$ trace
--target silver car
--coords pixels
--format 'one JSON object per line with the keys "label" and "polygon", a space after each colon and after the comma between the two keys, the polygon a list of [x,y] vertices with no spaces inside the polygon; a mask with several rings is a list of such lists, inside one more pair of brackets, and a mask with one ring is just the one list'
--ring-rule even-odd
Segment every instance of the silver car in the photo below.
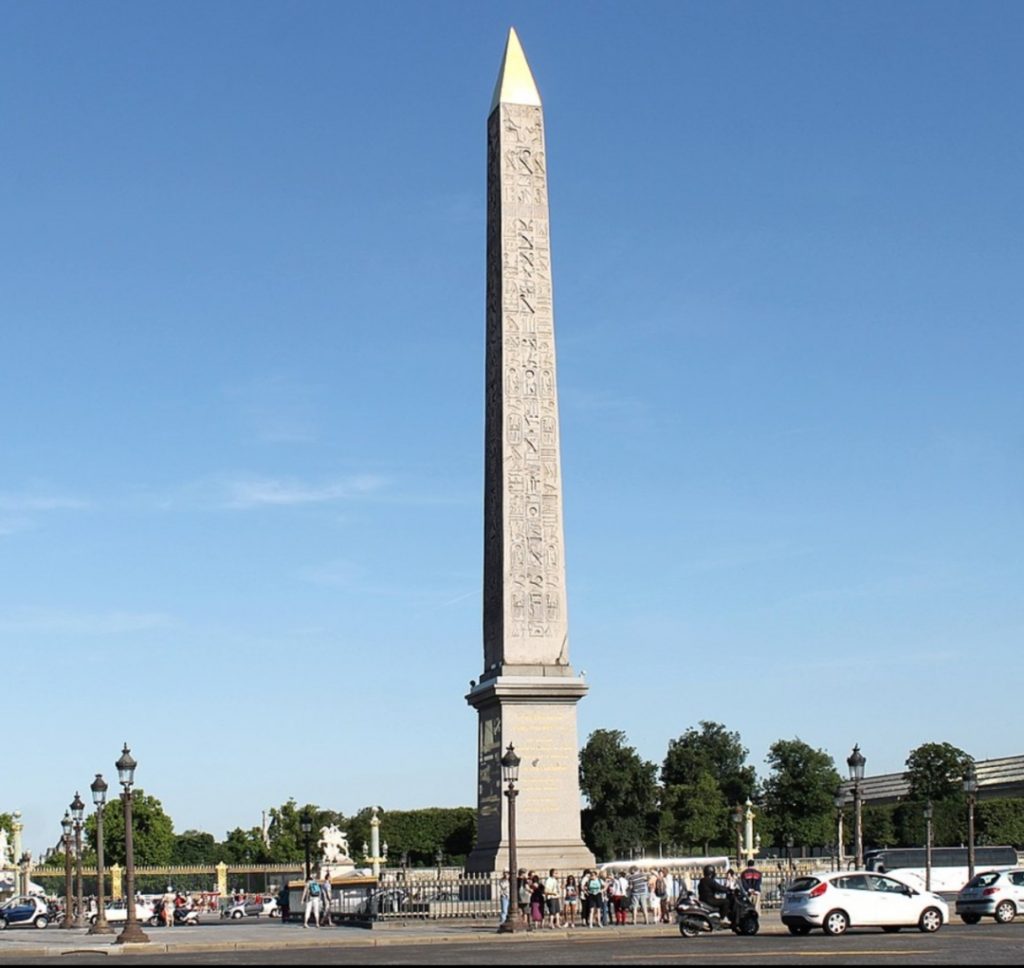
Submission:
{"label": "silver car", "polygon": [[999,923],[1010,923],[1018,913],[1024,912],[1024,868],[1004,871],[985,871],[977,873],[959,893],[955,907],[956,912],[966,924],[977,924],[984,915],[992,917]]}

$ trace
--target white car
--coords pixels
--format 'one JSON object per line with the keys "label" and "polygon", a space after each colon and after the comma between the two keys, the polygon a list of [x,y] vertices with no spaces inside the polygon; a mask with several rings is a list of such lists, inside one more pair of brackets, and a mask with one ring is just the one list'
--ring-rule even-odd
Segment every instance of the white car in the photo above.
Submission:
{"label": "white car", "polygon": [[977,924],[984,915],[992,917],[999,923],[1009,923],[1020,913],[1024,913],[1024,868],[1005,871],[980,871],[959,893],[955,907],[956,912],[966,924]]}
{"label": "white car", "polygon": [[[127,921],[128,913],[126,900],[110,902],[105,908],[105,916],[108,923],[123,923]],[[148,920],[153,915],[153,904],[141,899],[136,901],[136,919],[141,923]],[[89,915],[89,923],[94,925],[97,921],[97,912]]]}
{"label": "white car", "polygon": [[797,878],[786,887],[781,910],[782,921],[793,935],[806,935],[814,928],[820,928],[828,935],[842,935],[851,927],[879,927],[888,932],[895,932],[904,927],[916,927],[923,932],[935,932],[949,920],[949,906],[941,896],[921,890],[892,876],[865,871],[840,871],[819,873]]}

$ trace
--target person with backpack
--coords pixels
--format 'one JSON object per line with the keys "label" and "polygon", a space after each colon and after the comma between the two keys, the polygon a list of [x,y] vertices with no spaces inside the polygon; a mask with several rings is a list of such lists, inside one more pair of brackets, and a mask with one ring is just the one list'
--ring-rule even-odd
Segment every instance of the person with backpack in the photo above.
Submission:
{"label": "person with backpack", "polygon": [[589,870],[584,883],[584,888],[588,913],[586,921],[587,927],[602,927],[602,913],[605,882],[598,874],[596,870]]}
{"label": "person with backpack", "polygon": [[306,883],[301,897],[304,905],[304,916],[303,927],[308,929],[311,916],[314,927],[320,928],[321,897],[322,889],[320,883],[315,877],[311,877]]}

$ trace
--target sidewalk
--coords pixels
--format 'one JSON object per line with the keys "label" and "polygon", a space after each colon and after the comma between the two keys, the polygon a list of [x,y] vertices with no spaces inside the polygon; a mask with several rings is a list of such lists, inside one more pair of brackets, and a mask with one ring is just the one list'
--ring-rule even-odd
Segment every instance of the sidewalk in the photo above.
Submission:
{"label": "sidewalk", "polygon": [[[113,943],[117,935],[105,936],[89,935],[86,929],[63,929],[51,927],[41,931],[29,928],[10,929],[0,934],[0,960],[69,955],[79,953],[102,953],[109,956],[130,955],[152,955],[313,947],[338,947],[355,948],[373,946],[496,942],[509,943],[561,940],[571,943],[576,939],[678,936],[677,925],[632,925],[594,929],[583,928],[527,931],[523,930],[510,934],[497,934],[496,924],[453,920],[388,922],[371,929],[347,926],[305,930],[299,923],[282,924],[277,920],[261,920],[241,923],[211,921],[195,927],[145,928],[150,944],[120,945]],[[771,911],[761,922],[761,934],[786,933],[776,913]]]}

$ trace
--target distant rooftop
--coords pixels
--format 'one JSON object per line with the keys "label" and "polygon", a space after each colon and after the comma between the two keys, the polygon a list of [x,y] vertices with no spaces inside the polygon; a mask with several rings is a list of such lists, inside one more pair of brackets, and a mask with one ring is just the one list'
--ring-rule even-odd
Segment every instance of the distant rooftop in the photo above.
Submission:
{"label": "distant rooftop", "polygon": [[[975,763],[979,787],[978,799],[992,799],[1002,797],[1024,797],[1024,755],[1008,757],[979,761]],[[909,785],[903,772],[873,776],[865,776],[861,783],[861,793],[865,803],[885,804],[898,802],[909,796]],[[852,781],[844,781],[840,790],[852,797]]]}

